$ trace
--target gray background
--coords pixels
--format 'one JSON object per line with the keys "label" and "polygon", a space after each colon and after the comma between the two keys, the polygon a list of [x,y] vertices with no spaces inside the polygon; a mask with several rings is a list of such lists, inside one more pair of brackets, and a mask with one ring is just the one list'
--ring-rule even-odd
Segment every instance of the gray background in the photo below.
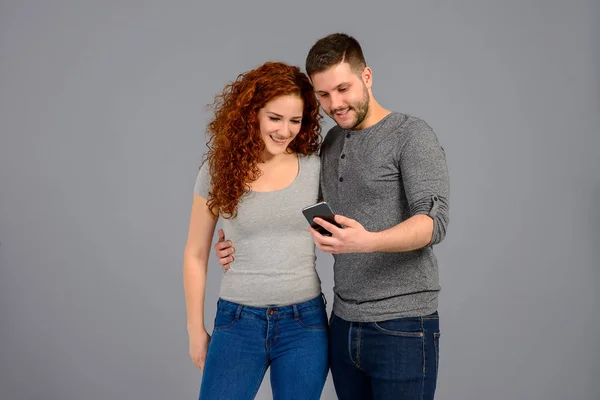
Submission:
{"label": "gray background", "polygon": [[[205,147],[204,128],[208,116],[205,106],[229,79],[271,58],[301,65],[313,41],[330,32],[344,31],[357,36],[374,71],[374,94],[385,107],[419,116],[432,124],[447,152],[452,187],[451,224],[447,238],[436,250],[440,261],[442,334],[438,399],[600,399],[600,361],[598,295],[600,255],[600,120],[599,2],[595,1],[478,1],[379,3],[347,2],[234,2],[169,1],[12,1],[0,1],[0,399],[196,399],[201,375],[188,358],[181,266],[194,180]],[[221,269],[211,259],[207,300],[207,327],[211,328]],[[331,256],[318,253],[318,267],[327,299],[332,300]],[[329,379],[322,398],[336,398]],[[271,398],[266,378],[258,397]]]}

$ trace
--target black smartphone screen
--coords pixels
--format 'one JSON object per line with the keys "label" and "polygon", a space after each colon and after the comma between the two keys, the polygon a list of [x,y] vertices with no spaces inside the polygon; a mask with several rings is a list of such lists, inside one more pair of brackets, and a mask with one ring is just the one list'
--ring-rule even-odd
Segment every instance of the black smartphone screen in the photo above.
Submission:
{"label": "black smartphone screen", "polygon": [[326,202],[321,202],[305,208],[302,211],[305,217],[311,226],[321,234],[325,236],[331,236],[331,233],[324,228],[314,222],[312,218],[318,217],[338,227],[343,228],[339,224],[335,222],[333,213],[330,208]]}

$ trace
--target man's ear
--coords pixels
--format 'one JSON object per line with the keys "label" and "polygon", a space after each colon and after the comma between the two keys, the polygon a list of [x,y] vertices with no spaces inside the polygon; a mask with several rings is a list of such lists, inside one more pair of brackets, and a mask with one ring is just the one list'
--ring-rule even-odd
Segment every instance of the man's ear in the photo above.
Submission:
{"label": "man's ear", "polygon": [[361,75],[361,77],[367,88],[371,88],[372,84],[372,71],[370,67],[365,67],[362,72]]}

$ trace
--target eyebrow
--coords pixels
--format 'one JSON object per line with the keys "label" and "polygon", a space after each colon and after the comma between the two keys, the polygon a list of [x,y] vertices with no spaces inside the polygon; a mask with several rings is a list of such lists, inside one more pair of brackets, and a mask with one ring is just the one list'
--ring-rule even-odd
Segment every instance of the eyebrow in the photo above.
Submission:
{"label": "eyebrow", "polygon": [[[342,82],[333,88],[333,90],[339,89],[341,86],[345,85],[349,85],[352,83],[350,82]],[[327,92],[322,90],[318,90],[317,93],[327,93]]]}
{"label": "eyebrow", "polygon": [[[274,112],[270,111],[267,111],[267,113],[272,114],[278,117],[283,118],[283,116]],[[292,117],[292,119],[301,118],[303,117],[301,116],[294,116],[296,117]]]}

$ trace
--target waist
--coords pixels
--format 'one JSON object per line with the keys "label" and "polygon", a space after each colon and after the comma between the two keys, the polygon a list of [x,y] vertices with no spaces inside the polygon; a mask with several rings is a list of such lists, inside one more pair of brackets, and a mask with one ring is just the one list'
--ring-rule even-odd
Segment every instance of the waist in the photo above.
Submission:
{"label": "waist", "polygon": [[325,309],[327,303],[323,293],[309,300],[289,305],[279,306],[277,305],[261,307],[247,305],[227,300],[220,298],[217,303],[217,311],[232,314],[236,314],[238,318],[242,315],[256,318],[267,319],[292,317],[297,318],[301,313],[305,313],[317,309]]}
{"label": "waist", "polygon": [[318,296],[321,291],[321,282],[314,267],[299,267],[295,270],[279,268],[263,268],[255,270],[232,266],[223,276],[220,289],[220,298],[235,303],[258,307],[263,307],[271,305],[289,305],[303,302]]}
{"label": "waist", "polygon": [[438,307],[438,300],[440,289],[438,285],[438,289],[420,292],[412,293],[360,302],[354,301],[340,297],[338,293],[335,293],[333,308],[333,313],[344,320],[356,322],[373,322],[389,320],[398,318],[415,317],[420,317],[434,313]]}

